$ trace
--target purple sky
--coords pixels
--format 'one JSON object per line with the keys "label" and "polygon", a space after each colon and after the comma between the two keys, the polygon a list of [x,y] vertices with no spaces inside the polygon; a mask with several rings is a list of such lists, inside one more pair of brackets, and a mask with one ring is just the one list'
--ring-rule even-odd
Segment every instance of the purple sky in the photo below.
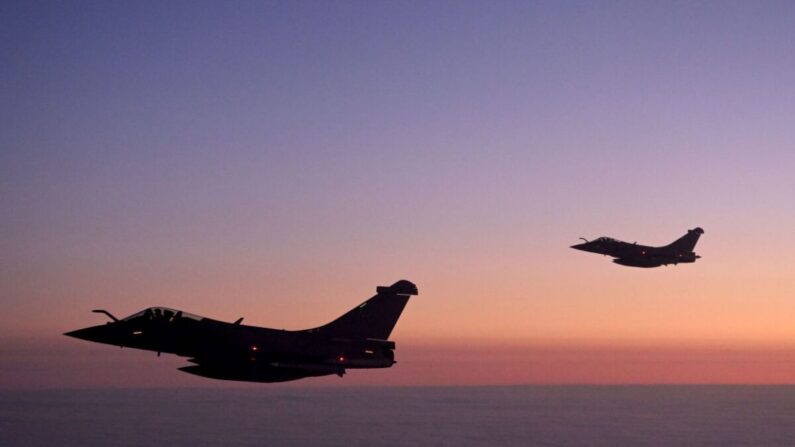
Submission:
{"label": "purple sky", "polygon": [[[60,336],[61,332],[99,322],[87,311],[101,306],[123,315],[151,305],[164,305],[219,318],[285,328],[309,327],[327,321],[368,297],[375,287],[405,277],[418,283],[421,295],[409,305],[394,337],[442,345],[476,339],[487,343],[642,343],[795,345],[795,249],[795,5],[790,2],[391,2],[189,2],[3,2],[0,6],[0,312],[0,345],[31,343],[31,351],[66,348],[80,342]],[[567,249],[579,237],[611,236],[653,244],[665,244],[697,225],[705,228],[699,264],[646,272],[617,267],[605,259]]]}

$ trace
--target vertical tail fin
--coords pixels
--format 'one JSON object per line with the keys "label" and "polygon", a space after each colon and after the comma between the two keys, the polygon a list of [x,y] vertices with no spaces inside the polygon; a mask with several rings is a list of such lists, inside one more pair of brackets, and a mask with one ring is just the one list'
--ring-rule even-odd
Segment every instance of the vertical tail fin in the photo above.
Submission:
{"label": "vertical tail fin", "polygon": [[668,247],[679,251],[688,252],[692,252],[695,246],[699,239],[700,235],[704,233],[704,229],[698,227],[690,230],[686,234],[672,243],[668,245]]}
{"label": "vertical tail fin", "polygon": [[406,280],[401,280],[388,287],[382,286],[377,287],[377,294],[350,311],[331,322],[323,326],[308,331],[335,337],[364,339],[368,338],[386,340],[390,335],[410,296],[418,294],[417,286]]}

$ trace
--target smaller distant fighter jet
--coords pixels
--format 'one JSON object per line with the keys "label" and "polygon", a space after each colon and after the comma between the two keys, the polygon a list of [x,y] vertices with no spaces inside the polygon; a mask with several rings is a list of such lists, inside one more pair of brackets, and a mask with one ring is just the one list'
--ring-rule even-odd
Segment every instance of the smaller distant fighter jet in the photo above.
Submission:
{"label": "smaller distant fighter jet", "polygon": [[648,268],[681,263],[692,263],[700,258],[693,250],[700,237],[704,232],[702,228],[698,227],[687,231],[685,235],[668,245],[659,247],[654,247],[625,242],[608,237],[601,237],[591,241],[581,237],[585,242],[570,247],[575,249],[614,257],[613,263],[626,266]]}

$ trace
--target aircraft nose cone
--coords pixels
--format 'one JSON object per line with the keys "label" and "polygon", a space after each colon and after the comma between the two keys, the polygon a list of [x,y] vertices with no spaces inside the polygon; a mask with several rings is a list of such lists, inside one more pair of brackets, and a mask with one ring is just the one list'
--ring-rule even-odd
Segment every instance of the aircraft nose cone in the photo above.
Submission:
{"label": "aircraft nose cone", "polygon": [[98,342],[102,342],[106,335],[105,326],[93,326],[68,332],[64,333],[64,335],[84,340]]}
{"label": "aircraft nose cone", "polygon": [[576,244],[569,247],[571,248],[579,250],[584,250],[586,244],[584,243],[579,243],[581,244]]}

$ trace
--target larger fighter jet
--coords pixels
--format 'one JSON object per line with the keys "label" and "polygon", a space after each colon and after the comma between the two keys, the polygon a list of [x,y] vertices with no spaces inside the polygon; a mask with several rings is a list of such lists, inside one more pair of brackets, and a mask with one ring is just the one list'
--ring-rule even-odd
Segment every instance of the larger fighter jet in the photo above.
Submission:
{"label": "larger fighter jet", "polygon": [[94,342],[184,356],[193,364],[178,369],[191,374],[216,379],[258,382],[281,382],[315,376],[336,375],[342,376],[348,369],[391,367],[394,363],[395,342],[387,340],[411,295],[418,295],[417,287],[409,281],[401,280],[388,287],[377,287],[377,294],[357,307],[328,324],[307,330],[289,331],[242,325],[242,318],[232,323],[205,318],[162,307],[149,308],[120,320],[105,310],[93,310],[111,317],[111,322],[66,333],[65,335]]}
{"label": "larger fighter jet", "polygon": [[648,268],[671,264],[686,263],[692,263],[701,257],[693,252],[700,235],[704,233],[702,228],[698,227],[689,231],[685,235],[668,245],[660,247],[653,247],[625,242],[607,237],[601,237],[592,241],[581,238],[586,242],[571,246],[571,248],[610,256],[615,258],[613,262],[622,265],[627,266]]}

